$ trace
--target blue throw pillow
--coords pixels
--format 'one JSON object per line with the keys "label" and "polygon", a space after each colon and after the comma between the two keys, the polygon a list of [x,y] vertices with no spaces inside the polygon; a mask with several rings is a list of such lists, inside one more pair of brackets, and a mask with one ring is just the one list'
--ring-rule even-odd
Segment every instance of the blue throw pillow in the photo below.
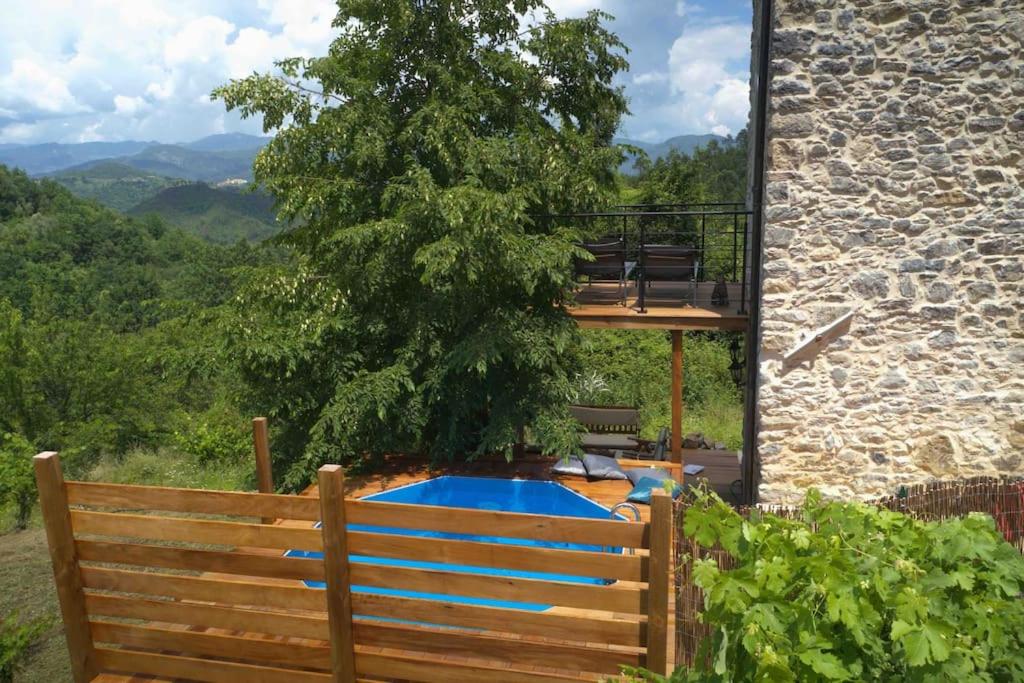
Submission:
{"label": "blue throw pillow", "polygon": [[552,466],[551,470],[553,474],[567,476],[576,476],[587,477],[587,471],[583,463],[579,457],[575,455],[571,455],[567,458],[561,458]]}
{"label": "blue throw pillow", "polygon": [[617,461],[613,458],[606,456],[594,454],[586,454],[582,457],[582,461],[586,468],[588,476],[593,479],[612,480],[626,480],[627,476]]}
{"label": "blue throw pillow", "polygon": [[[626,501],[635,503],[650,504],[651,497],[653,489],[663,489],[665,480],[648,477],[644,477],[638,481],[634,487],[626,497]],[[682,493],[682,487],[673,481],[672,498],[676,498]]]}

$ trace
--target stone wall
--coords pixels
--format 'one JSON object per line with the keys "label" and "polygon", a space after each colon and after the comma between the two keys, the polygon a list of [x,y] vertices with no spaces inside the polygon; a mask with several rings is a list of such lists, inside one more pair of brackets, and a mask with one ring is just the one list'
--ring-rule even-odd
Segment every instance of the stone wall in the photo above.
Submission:
{"label": "stone wall", "polygon": [[[760,372],[758,403],[762,503],[795,500],[812,484],[830,495],[867,497],[891,492],[900,485],[940,478],[1024,472],[1024,78],[1024,5],[1018,0],[910,0],[902,3],[864,0],[776,0],[768,120]],[[786,370],[780,357],[809,331],[855,309],[851,330],[808,361]]]}

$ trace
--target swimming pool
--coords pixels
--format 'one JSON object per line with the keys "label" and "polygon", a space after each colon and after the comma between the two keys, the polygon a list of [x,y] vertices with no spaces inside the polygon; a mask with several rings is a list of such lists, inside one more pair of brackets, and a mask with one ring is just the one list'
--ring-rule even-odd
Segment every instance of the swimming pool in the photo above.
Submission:
{"label": "swimming pool", "polygon": [[[602,519],[610,519],[609,509],[556,482],[452,476],[444,476],[365,496],[363,500],[435,506]],[[378,565],[440,570],[472,574],[527,578],[576,583],[605,584],[606,579],[496,568],[352,555],[349,562],[368,562]],[[348,526],[348,530],[391,534],[599,552],[620,552],[619,548],[557,542],[353,524]],[[441,600],[449,602],[538,611],[547,609],[550,605],[505,601],[467,596],[426,593],[396,589],[352,585],[352,592]],[[320,552],[289,550],[285,555],[291,557],[323,558]],[[307,586],[324,588],[324,582],[306,581]]]}

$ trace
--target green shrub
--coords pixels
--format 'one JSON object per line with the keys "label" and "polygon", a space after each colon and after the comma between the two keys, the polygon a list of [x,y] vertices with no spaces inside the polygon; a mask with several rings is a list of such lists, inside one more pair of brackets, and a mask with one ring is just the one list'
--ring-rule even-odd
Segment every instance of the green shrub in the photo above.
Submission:
{"label": "green shrub", "polygon": [[[710,559],[696,560],[692,577],[705,593],[704,620],[716,628],[707,653],[710,666],[674,672],[670,681],[1024,681],[1024,558],[1000,536],[990,516],[979,514],[938,522],[921,522],[902,514],[861,504],[823,502],[817,492],[809,492],[799,520],[755,513],[747,521],[712,494],[697,491],[695,505],[685,512],[684,532],[706,547],[718,544],[735,559],[735,568],[723,571]],[[647,672],[632,671],[637,680],[664,680]]]}
{"label": "green shrub", "polygon": [[50,620],[45,618],[25,623],[16,622],[17,614],[4,617],[0,617],[0,683],[13,683],[15,672],[26,657],[29,651],[39,638],[50,626]]}
{"label": "green shrub", "polygon": [[252,447],[251,435],[234,413],[230,414],[213,411],[196,418],[188,418],[187,423],[174,434],[174,441],[177,448],[196,457],[203,463],[234,461],[247,457],[251,453]]}
{"label": "green shrub", "polygon": [[36,499],[36,490],[32,462],[34,451],[30,443],[19,434],[9,433],[0,435],[0,505],[11,505],[15,511],[15,529],[22,530],[26,528]]}

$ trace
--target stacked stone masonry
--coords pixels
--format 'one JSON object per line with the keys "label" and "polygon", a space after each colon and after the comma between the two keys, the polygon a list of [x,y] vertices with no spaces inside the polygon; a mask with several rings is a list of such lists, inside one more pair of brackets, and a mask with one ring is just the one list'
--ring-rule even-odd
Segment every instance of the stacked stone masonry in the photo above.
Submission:
{"label": "stacked stone masonry", "polygon": [[[1024,1],[924,0],[881,2],[870,0],[776,0],[770,62],[758,435],[762,502],[794,502],[812,485],[833,496],[865,498],[893,492],[901,485],[954,477],[1024,473],[1024,21]],[[803,335],[853,309],[852,329],[806,362],[785,370],[780,359]]]}

